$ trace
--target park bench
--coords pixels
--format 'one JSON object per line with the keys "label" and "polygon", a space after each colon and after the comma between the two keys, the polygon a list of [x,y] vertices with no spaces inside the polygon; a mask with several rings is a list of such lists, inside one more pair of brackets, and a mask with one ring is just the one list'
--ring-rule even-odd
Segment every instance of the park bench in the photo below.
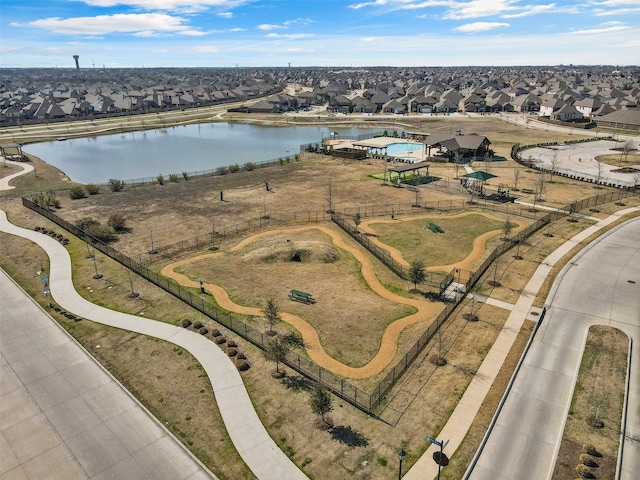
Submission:
{"label": "park bench", "polygon": [[444,229],[443,231],[437,224],[431,222],[427,224],[427,228],[433,232],[436,233],[444,233]]}
{"label": "park bench", "polygon": [[531,189],[524,188],[520,190],[523,191],[521,192],[528,194],[534,194],[535,192],[535,191]]}
{"label": "park bench", "polygon": [[303,303],[308,304],[313,304],[317,302],[312,298],[312,294],[305,292],[297,290],[290,290],[289,299]]}

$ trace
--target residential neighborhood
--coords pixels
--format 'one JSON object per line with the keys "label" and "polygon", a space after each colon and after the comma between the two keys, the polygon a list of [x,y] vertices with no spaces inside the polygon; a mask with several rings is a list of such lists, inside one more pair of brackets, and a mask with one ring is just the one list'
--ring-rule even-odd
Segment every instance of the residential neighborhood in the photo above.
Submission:
{"label": "residential neighborhood", "polygon": [[551,67],[429,67],[399,68],[385,67],[353,68],[200,68],[73,69],[0,69],[0,122],[5,125],[27,124],[181,109],[260,98],[258,102],[236,110],[251,113],[279,113],[310,110],[332,114],[348,114],[443,115],[457,113],[522,113],[553,122],[569,122],[591,126],[601,125],[640,130],[640,69],[635,67],[595,66],[555,66]]}

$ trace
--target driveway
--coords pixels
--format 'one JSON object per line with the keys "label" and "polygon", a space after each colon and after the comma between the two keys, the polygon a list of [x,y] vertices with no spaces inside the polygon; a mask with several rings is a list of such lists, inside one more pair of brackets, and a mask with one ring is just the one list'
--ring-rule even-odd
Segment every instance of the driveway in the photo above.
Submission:
{"label": "driveway", "polygon": [[640,469],[640,374],[637,346],[640,338],[640,218],[630,220],[615,228],[580,252],[560,273],[549,296],[548,312],[533,341],[520,370],[475,465],[467,473],[467,477],[474,480],[503,479],[538,480],[551,478],[562,436],[589,327],[596,324],[609,325],[625,332],[635,343],[631,360],[625,440],[623,446],[621,480],[635,479]]}

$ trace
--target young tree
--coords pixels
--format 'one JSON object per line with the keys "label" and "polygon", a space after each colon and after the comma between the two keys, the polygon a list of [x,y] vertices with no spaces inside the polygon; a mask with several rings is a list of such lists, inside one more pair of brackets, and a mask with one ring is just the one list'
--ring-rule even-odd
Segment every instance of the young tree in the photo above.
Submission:
{"label": "young tree", "polygon": [[362,220],[361,214],[359,213],[355,213],[352,218],[355,226],[355,230],[357,234],[359,231],[359,225],[361,224]]}
{"label": "young tree", "polygon": [[420,260],[415,260],[410,263],[409,272],[409,276],[410,280],[414,283],[414,289],[417,290],[417,286],[425,281],[426,275],[424,263]]}
{"label": "young tree", "polygon": [[554,175],[556,175],[557,171],[560,161],[558,158],[558,151],[554,151],[552,158],[550,160],[550,175],[549,182],[552,183]]}
{"label": "young tree", "polygon": [[519,168],[515,168],[513,172],[514,182],[513,190],[516,191],[518,191],[518,184],[520,175],[520,171],[521,172]]}
{"label": "young tree", "polygon": [[546,179],[544,174],[540,174],[536,176],[535,191],[535,197],[538,202],[542,199],[545,189],[546,185]]}
{"label": "young tree", "polygon": [[328,208],[326,213],[333,213],[333,201],[332,186],[332,182],[330,178],[327,192],[327,196],[326,196]]}
{"label": "young tree", "polygon": [[504,236],[503,239],[507,241],[509,237],[513,228],[513,224],[510,222],[510,218],[508,217],[507,217],[504,223],[502,228]]}
{"label": "young tree", "polygon": [[281,373],[279,369],[279,364],[283,361],[287,354],[289,350],[288,346],[278,334],[275,337],[268,339],[264,349],[263,353],[266,359],[275,362],[276,366],[276,370],[275,373],[279,376]]}
{"label": "young tree", "polygon": [[269,329],[266,333],[272,336],[275,335],[274,325],[281,320],[279,311],[279,307],[275,298],[271,297],[266,301],[265,306],[262,308],[262,312],[268,324]]}
{"label": "young tree", "polygon": [[329,393],[325,387],[318,383],[317,382],[311,392],[310,403],[311,409],[313,413],[321,416],[322,420],[325,424],[330,425],[325,419],[325,415],[333,410],[332,399]]}
{"label": "young tree", "polygon": [[[598,161],[594,159],[594,162],[595,160],[597,166],[596,183],[597,184],[599,185],[602,179],[602,177],[604,173],[604,167],[603,163]],[[598,188],[602,188],[600,187],[595,187]]]}

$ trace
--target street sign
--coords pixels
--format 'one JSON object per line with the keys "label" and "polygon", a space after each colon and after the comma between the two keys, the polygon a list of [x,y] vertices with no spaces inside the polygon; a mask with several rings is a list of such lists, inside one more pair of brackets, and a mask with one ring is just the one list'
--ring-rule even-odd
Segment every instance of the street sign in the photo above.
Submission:
{"label": "street sign", "polygon": [[430,437],[426,437],[426,440],[433,444],[434,444],[440,447],[443,447],[443,443],[434,439]]}

